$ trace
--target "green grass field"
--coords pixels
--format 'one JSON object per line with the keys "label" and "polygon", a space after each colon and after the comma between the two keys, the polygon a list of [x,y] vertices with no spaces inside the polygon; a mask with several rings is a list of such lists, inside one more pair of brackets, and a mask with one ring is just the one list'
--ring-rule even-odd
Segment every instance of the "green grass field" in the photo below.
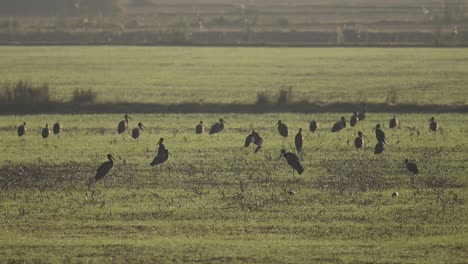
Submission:
{"label": "green grass field", "polygon": [[[468,130],[463,124],[468,122],[468,116],[461,114],[447,114],[435,115],[442,129],[436,136],[429,134],[427,121],[431,114],[401,114],[402,128],[392,132],[387,127],[391,114],[368,114],[366,120],[358,126],[369,138],[363,152],[359,156],[353,145],[356,130],[348,127],[339,136],[328,131],[341,114],[304,115],[283,113],[259,115],[155,114],[133,115],[132,128],[140,121],[148,127],[137,146],[127,134],[125,139],[117,135],[116,128],[123,115],[60,115],[0,116],[0,123],[0,202],[0,259],[5,262],[133,262],[220,263],[227,262],[308,263],[465,263],[468,258],[467,190]],[[286,150],[293,151],[293,137],[301,126],[305,130],[313,117],[321,124],[318,134],[305,132],[304,174],[293,176],[284,158],[278,159],[283,143],[274,126],[278,119],[284,120],[289,127],[291,136],[284,142]],[[112,153],[117,160],[105,183],[97,182],[92,193],[85,185],[88,178],[94,176],[97,166],[106,160],[106,153]],[[230,123],[219,136],[194,135],[194,127],[200,119],[211,126],[220,116]],[[389,142],[386,153],[376,157],[372,152],[376,141],[371,128],[378,122],[383,124]],[[256,154],[243,146],[244,138],[252,128],[258,130],[265,141],[263,150]],[[171,155],[167,163],[155,168],[148,166],[156,153],[156,142],[162,136]],[[44,140],[40,137],[40,127],[47,123],[52,124],[59,119],[65,129],[61,137]],[[416,160],[421,172],[413,178],[403,165],[405,157]],[[16,136],[16,127],[23,121],[28,122],[29,134],[23,142]],[[70,67],[66,65],[56,70],[60,73]],[[392,192],[399,192],[399,198],[391,198]],[[81,74],[88,77],[88,67]],[[131,81],[116,74],[119,80]],[[94,87],[104,89],[98,81]],[[95,74],[93,78],[107,79]],[[446,101],[452,100],[448,92]],[[225,85],[231,80],[226,76]],[[287,194],[291,189],[296,195]]]}
{"label": "green grass field", "polygon": [[467,104],[468,90],[466,86],[468,82],[468,49],[449,49],[377,48],[373,49],[355,48],[207,48],[175,47],[0,47],[1,82],[30,81],[34,83],[48,83],[52,86],[51,95],[58,100],[69,100],[74,89],[79,88],[92,89],[98,93],[98,102],[180,103],[184,102],[207,103],[255,103],[259,91],[274,95],[282,88],[293,87],[293,100],[315,102],[367,102],[383,103],[392,87],[396,89],[396,103],[423,104]]}

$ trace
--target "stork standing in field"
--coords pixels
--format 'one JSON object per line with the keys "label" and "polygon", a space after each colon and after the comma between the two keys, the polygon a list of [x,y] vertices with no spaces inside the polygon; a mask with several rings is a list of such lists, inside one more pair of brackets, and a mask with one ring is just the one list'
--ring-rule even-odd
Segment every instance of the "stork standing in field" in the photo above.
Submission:
{"label": "stork standing in field", "polygon": [[352,127],[356,126],[359,121],[358,113],[356,112],[354,112],[350,119],[350,127]]}
{"label": "stork standing in field", "polygon": [[257,146],[255,150],[254,149],[254,153],[257,153],[262,147],[263,143],[263,139],[264,138],[260,137],[259,133],[253,130],[252,129],[252,133],[247,136],[245,140],[244,147],[248,147],[251,145],[255,145]]}
{"label": "stork standing in field", "polygon": [[288,165],[292,168],[292,173],[294,177],[294,172],[295,170],[299,173],[297,174],[302,174],[304,170],[303,166],[300,163],[299,159],[295,154],[290,152],[286,152],[285,149],[282,149],[281,152],[279,159],[280,158],[283,156],[287,161]]}
{"label": "stork standing in field", "polygon": [[435,132],[433,133],[437,132],[438,128],[438,124],[434,117],[431,117],[430,121],[429,119],[429,127],[430,131]]}
{"label": "stork standing in field", "polygon": [[202,121],[200,121],[198,125],[195,128],[195,133],[198,134],[203,134],[205,129],[204,125]]}
{"label": "stork standing in field", "polygon": [[298,154],[303,152],[303,145],[304,139],[302,133],[302,129],[301,127],[295,137],[295,146]]}
{"label": "stork standing in field", "polygon": [[[94,182],[96,182],[103,178],[107,175],[113,166],[114,165],[113,161],[115,160],[110,153],[107,156],[108,160],[100,165],[97,170],[94,178]],[[104,184],[105,186],[105,181]]]}
{"label": "stork standing in field", "polygon": [[158,154],[164,153],[166,149],[163,143],[164,142],[164,138],[160,138],[157,144],[158,146],[157,154],[160,155]]}
{"label": "stork standing in field", "polygon": [[381,143],[387,144],[385,133],[381,130],[381,128],[380,124],[377,124],[375,128],[372,130],[375,131],[376,138],[378,142],[383,142]]}
{"label": "stork standing in field", "polygon": [[338,132],[345,128],[346,127],[346,123],[347,121],[344,116],[342,116],[339,121],[335,122],[331,130],[331,132]]}
{"label": "stork standing in field", "polygon": [[313,132],[314,133],[316,132],[318,128],[318,124],[316,120],[315,119],[311,121],[309,127],[309,131]]}
{"label": "stork standing in field", "polygon": [[53,126],[53,132],[55,136],[59,137],[62,130],[62,127],[60,123],[58,122],[56,122]]}
{"label": "stork standing in field", "polygon": [[230,124],[223,119],[221,117],[218,122],[212,125],[209,132],[210,135],[215,134],[217,134],[223,131],[224,129],[224,123],[228,124]]}
{"label": "stork standing in field", "polygon": [[280,120],[276,123],[276,124],[279,134],[284,138],[288,137],[288,129],[287,125]]}
{"label": "stork standing in field", "polygon": [[140,121],[137,126],[137,127],[132,130],[132,138],[135,140],[137,140],[137,147],[138,145],[138,140],[140,136],[143,131],[143,127],[144,129],[145,127]]}
{"label": "stork standing in field", "polygon": [[45,128],[42,128],[41,134],[43,139],[44,139],[48,138],[50,134],[50,130],[48,126],[48,124],[46,124]]}
{"label": "stork standing in field", "polygon": [[156,165],[161,164],[167,161],[170,153],[169,152],[165,147],[163,143],[164,139],[165,138],[160,138],[159,142],[158,143],[159,146],[158,151],[156,156],[150,164],[151,166],[155,166]]}
{"label": "stork standing in field", "polygon": [[397,117],[396,118],[396,114],[395,116],[394,114],[392,119],[390,119],[389,124],[389,128],[391,129],[395,128],[399,128],[400,127],[400,123]]}
{"label": "stork standing in field", "polygon": [[28,131],[26,124],[26,122],[22,122],[24,123],[19,126],[18,125],[17,132],[17,133],[19,137],[24,139],[24,136],[27,135]]}
{"label": "stork standing in field", "polygon": [[364,104],[363,111],[359,112],[358,115],[359,120],[362,121],[365,119],[367,111],[367,104]]}
{"label": "stork standing in field", "polygon": [[128,122],[129,118],[131,120],[133,119],[131,118],[126,114],[124,116],[124,120],[121,120],[118,125],[117,132],[118,130],[119,135],[123,135],[123,134],[126,130],[128,127]]}
{"label": "stork standing in field", "polygon": [[404,163],[405,163],[407,170],[414,174],[418,174],[419,172],[419,170],[416,164],[417,163],[411,162],[407,159],[405,159]]}
{"label": "stork standing in field", "polygon": [[384,152],[385,150],[385,143],[381,142],[378,142],[375,146],[374,150],[374,154],[380,154]]}
{"label": "stork standing in field", "polygon": [[355,148],[359,151],[362,147],[364,144],[364,139],[362,138],[368,138],[360,131],[358,131],[358,135],[355,139]]}

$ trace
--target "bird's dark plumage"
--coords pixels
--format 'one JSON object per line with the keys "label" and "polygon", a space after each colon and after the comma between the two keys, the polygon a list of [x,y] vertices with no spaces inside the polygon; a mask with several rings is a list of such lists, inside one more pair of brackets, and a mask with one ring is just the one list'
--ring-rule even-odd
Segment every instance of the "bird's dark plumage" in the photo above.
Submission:
{"label": "bird's dark plumage", "polygon": [[367,110],[367,106],[368,105],[364,104],[364,110],[358,113],[358,117],[360,121],[364,120],[366,116]]}
{"label": "bird's dark plumage", "polygon": [[244,147],[248,147],[252,144],[257,146],[254,152],[255,153],[256,153],[262,148],[263,142],[263,138],[259,136],[258,132],[257,132],[253,130],[252,133],[247,136],[245,140]]}
{"label": "bird's dark plumage", "polygon": [[288,137],[288,128],[280,119],[277,124],[275,125],[277,125],[279,134],[283,137]]}
{"label": "bird's dark plumage", "polygon": [[62,128],[61,124],[58,122],[56,122],[53,126],[53,131],[54,135],[58,135],[61,132]]}
{"label": "bird's dark plumage", "polygon": [[353,127],[357,124],[359,120],[358,113],[356,112],[354,112],[350,119],[350,126]]}
{"label": "bird's dark plumage", "polygon": [[362,147],[364,143],[364,139],[362,138],[366,136],[360,131],[358,133],[358,137],[355,138],[355,148],[358,149],[362,148]]}
{"label": "bird's dark plumage", "polygon": [[429,127],[431,131],[436,132],[438,129],[438,123],[436,122],[434,117],[430,117],[432,118],[428,121],[430,122]]}
{"label": "bird's dark plumage", "polygon": [[195,128],[195,133],[198,134],[203,134],[205,129],[204,125],[202,121],[200,121],[200,122]]}
{"label": "bird's dark plumage", "polygon": [[331,130],[333,132],[338,132],[340,131],[346,127],[346,121],[345,117],[342,116],[341,119],[334,124]]}
{"label": "bird's dark plumage", "polygon": [[303,142],[302,129],[301,127],[295,137],[295,146],[298,154],[299,153],[303,150]]}
{"label": "bird's dark plumage", "polygon": [[413,162],[409,162],[408,159],[405,159],[406,169],[407,167],[408,171],[412,172],[414,174],[418,174],[419,172],[417,165]]}
{"label": "bird's dark plumage", "polygon": [[50,128],[49,130],[48,125],[47,123],[45,128],[42,128],[42,134],[41,132],[42,138],[46,139],[44,138],[47,138],[50,134]]}
{"label": "bird's dark plumage", "polygon": [[121,120],[118,125],[118,133],[121,134],[125,132],[128,127],[128,119],[132,119],[126,114],[124,116],[124,120]]}
{"label": "bird's dark plumage", "polygon": [[161,164],[168,160],[169,154],[168,150],[166,149],[165,149],[160,153],[158,153],[158,154],[153,160],[150,164],[151,166],[155,166],[156,165]]}
{"label": "bird's dark plumage", "polygon": [[392,119],[390,119],[389,123],[389,127],[390,129],[397,128],[400,126],[399,120],[397,119],[395,115],[394,115]]}
{"label": "bird's dark plumage", "polygon": [[283,148],[281,151],[281,156],[283,156],[286,158],[288,165],[298,172],[300,174],[302,174],[304,170],[303,166],[301,165],[298,157],[294,154],[290,152],[286,152]]}
{"label": "bird's dark plumage", "polygon": [[107,156],[108,160],[100,165],[97,170],[95,177],[95,181],[97,181],[103,178],[110,170],[113,166],[113,160],[114,160],[111,154],[108,154]]}
{"label": "bird's dark plumage", "polygon": [[383,152],[385,149],[385,144],[383,142],[379,142],[375,145],[374,154],[379,154],[383,153]]}
{"label": "bird's dark plumage", "polygon": [[377,124],[375,128],[373,129],[375,132],[377,141],[380,142],[384,142],[382,143],[387,144],[385,133],[381,130],[380,125],[381,124]]}
{"label": "bird's dark plumage", "polygon": [[165,152],[166,150],[166,149],[163,143],[164,139],[165,138],[160,138],[158,142],[158,149],[157,154],[159,155]]}
{"label": "bird's dark plumage", "polygon": [[309,131],[314,132],[316,132],[318,127],[318,124],[316,120],[313,120],[310,122]]}
{"label": "bird's dark plumage", "polygon": [[141,122],[139,122],[137,127],[132,130],[132,138],[135,139],[139,138],[139,137],[141,134],[143,130],[144,126]]}
{"label": "bird's dark plumage", "polygon": [[211,126],[209,133],[211,136],[211,134],[220,133],[224,128],[224,123],[226,123],[226,120],[225,122],[222,118],[218,120],[220,121]]}
{"label": "bird's dark plumage", "polygon": [[18,136],[21,137],[25,135],[27,135],[27,130],[28,132],[27,128],[26,123],[25,121],[23,124],[18,127],[17,132]]}

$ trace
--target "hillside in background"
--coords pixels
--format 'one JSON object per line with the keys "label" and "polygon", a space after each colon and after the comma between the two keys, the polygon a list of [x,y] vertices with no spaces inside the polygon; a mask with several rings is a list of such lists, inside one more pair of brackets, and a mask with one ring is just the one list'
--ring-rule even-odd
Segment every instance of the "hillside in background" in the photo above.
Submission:
{"label": "hillside in background", "polygon": [[148,45],[165,44],[206,45],[399,45],[423,45],[428,46],[451,45],[466,45],[468,34],[467,0],[429,0],[407,1],[336,0],[324,1],[293,0],[289,1],[271,0],[230,1],[224,0],[86,0],[43,0],[39,1],[27,0],[0,0],[0,43],[5,44],[144,44]]}

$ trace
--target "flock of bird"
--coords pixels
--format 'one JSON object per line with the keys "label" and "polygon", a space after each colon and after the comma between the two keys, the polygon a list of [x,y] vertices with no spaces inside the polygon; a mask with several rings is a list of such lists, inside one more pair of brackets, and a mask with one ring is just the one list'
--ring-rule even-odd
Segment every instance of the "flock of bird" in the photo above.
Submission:
{"label": "flock of bird", "polygon": [[[300,175],[305,170],[301,164],[301,160],[295,153],[287,152],[283,147],[279,158],[284,157],[291,168],[293,175],[296,170]],[[374,154],[380,154],[384,152],[387,143],[385,134],[379,123],[373,128],[377,141],[374,150]],[[158,145],[157,155],[149,165],[154,166],[164,163],[168,160],[170,154],[163,143],[165,138],[160,138]],[[246,137],[244,147],[253,146],[255,154],[263,147],[263,139],[258,132],[252,130],[251,134]],[[111,154],[107,155],[108,160],[100,165],[97,170],[93,181],[96,182],[104,177],[112,168],[115,160]],[[303,154],[303,149],[304,139],[302,133],[302,128],[300,128],[294,139],[297,154]],[[360,113],[354,112],[349,121],[349,126],[354,127],[361,121],[365,119],[366,110]],[[210,135],[219,133],[224,130],[224,124],[230,124],[221,118],[219,121],[212,125],[209,131]],[[331,132],[338,133],[346,127],[348,120],[343,116],[331,127]],[[283,143],[289,134],[288,127],[283,121],[279,120],[276,124],[278,132],[283,138]],[[128,128],[128,120],[131,119],[126,113],[124,119],[119,122],[117,128],[118,135],[123,135]],[[354,143],[355,148],[359,151],[364,145],[364,138],[368,138],[360,131],[358,131]],[[145,126],[140,121],[132,131],[131,136],[135,141],[139,138]],[[405,159],[406,168],[412,173],[416,174],[420,173],[415,163]],[[20,138],[28,134],[28,130],[25,122],[17,128],[17,133]],[[399,128],[400,123],[395,115],[389,121],[389,129]],[[434,117],[429,120],[429,127],[430,131],[434,132],[438,131],[438,124]],[[206,128],[201,120],[195,127],[195,134],[203,134]],[[52,131],[54,135],[59,136],[62,130],[62,125],[58,122],[53,125]],[[319,127],[318,123],[315,119],[310,122],[309,131],[315,133]],[[47,123],[41,131],[42,138],[48,138],[51,133]]]}

